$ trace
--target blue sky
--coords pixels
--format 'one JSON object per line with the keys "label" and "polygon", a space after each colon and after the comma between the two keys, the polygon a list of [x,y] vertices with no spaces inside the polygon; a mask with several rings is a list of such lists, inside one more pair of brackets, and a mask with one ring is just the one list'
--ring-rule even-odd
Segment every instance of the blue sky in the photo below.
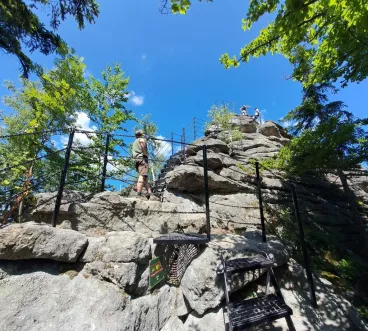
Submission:
{"label": "blue sky", "polygon": [[[241,20],[245,15],[249,2],[240,0],[224,1],[216,0],[212,3],[193,1],[193,6],[187,15],[163,15],[158,12],[158,1],[128,0],[120,1],[100,1],[100,15],[94,25],[87,25],[84,30],[79,31],[75,21],[70,18],[62,23],[58,32],[70,46],[74,48],[79,56],[84,57],[88,72],[98,77],[101,70],[108,64],[119,62],[130,79],[129,92],[134,91],[132,101],[128,106],[138,114],[151,113],[159,129],[159,134],[169,137],[171,131],[179,133],[195,116],[206,120],[208,110],[212,105],[227,102],[237,110],[244,103],[261,109],[264,119],[276,121],[301,102],[301,87],[299,83],[284,79],[291,71],[291,67],[283,57],[270,55],[254,60],[235,69],[225,70],[218,60],[222,53],[237,54],[242,46],[256,36],[260,28],[268,23],[269,18],[264,18],[249,31],[245,32],[241,29]],[[366,106],[368,102],[368,83],[366,81],[358,85],[354,84],[342,90],[333,99],[343,100],[356,115],[362,117],[367,115]],[[17,80],[19,75],[19,65],[14,57],[0,53],[0,80]],[[52,68],[53,56],[46,57],[36,53],[31,56],[40,64],[48,68]],[[0,97],[6,93],[5,89],[0,88]]]}

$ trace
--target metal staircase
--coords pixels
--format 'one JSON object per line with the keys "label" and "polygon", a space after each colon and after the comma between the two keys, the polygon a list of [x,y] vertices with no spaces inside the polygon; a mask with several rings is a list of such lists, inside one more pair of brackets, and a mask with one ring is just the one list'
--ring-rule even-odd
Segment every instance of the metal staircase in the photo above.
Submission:
{"label": "metal staircase", "polygon": [[[202,146],[203,156],[204,185],[205,198],[206,222],[206,235],[204,235],[193,233],[169,233],[153,239],[153,242],[157,244],[170,245],[179,245],[190,244],[199,245],[208,243],[210,240],[210,220],[209,201],[208,180],[207,157],[207,146]],[[185,157],[185,151],[181,151],[172,156],[165,165],[160,174],[157,181],[156,180],[157,185],[155,185],[155,194],[158,194],[164,190],[166,186],[165,179],[165,174],[174,169],[176,165],[179,165],[183,163],[182,157]],[[162,190],[159,193],[158,190]]]}
{"label": "metal staircase", "polygon": [[[274,274],[272,268],[274,261],[265,256],[259,255],[253,258],[246,258],[226,260],[221,256],[224,270],[224,282],[226,303],[229,321],[229,331],[240,331],[267,321],[270,322],[282,318],[286,319],[290,331],[296,331],[290,316],[293,314],[292,310],[285,302]],[[265,295],[250,299],[246,299],[236,302],[230,301],[230,289],[228,279],[233,274],[258,270],[267,268],[267,278],[266,291]],[[269,290],[270,280],[275,290],[275,294],[268,294]]]}
{"label": "metal staircase", "polygon": [[166,187],[166,183],[165,178],[166,174],[171,171],[177,166],[183,163],[184,152],[182,151],[176,152],[178,153],[172,155],[167,161],[158,176],[157,179],[152,186],[152,191],[157,195],[162,195],[163,192]]}

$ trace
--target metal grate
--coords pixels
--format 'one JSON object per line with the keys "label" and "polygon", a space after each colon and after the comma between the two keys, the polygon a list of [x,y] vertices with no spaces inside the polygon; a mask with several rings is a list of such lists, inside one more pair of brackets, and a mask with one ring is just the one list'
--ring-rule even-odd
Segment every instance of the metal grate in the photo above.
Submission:
{"label": "metal grate", "polygon": [[176,286],[180,285],[180,282],[187,268],[193,259],[199,254],[200,250],[198,245],[188,244],[183,244],[179,245],[174,245],[174,250],[170,258],[169,265],[168,283],[172,284]]}
{"label": "metal grate", "polygon": [[173,233],[172,233],[170,234],[166,234],[162,236],[153,239],[153,242],[157,244],[196,244],[196,245],[208,243],[209,241],[208,237],[204,235],[196,234]]}
{"label": "metal grate", "polygon": [[248,299],[238,303],[230,303],[229,308],[229,317],[234,331],[240,331],[247,327],[258,324],[265,321],[271,321],[288,316],[292,315],[292,309],[287,305],[285,303],[283,299],[273,294],[271,295],[263,296],[258,298]]}
{"label": "metal grate", "polygon": [[229,274],[245,271],[250,271],[258,269],[272,267],[274,263],[273,261],[265,258],[261,256],[257,256],[253,258],[245,258],[229,260],[225,262],[225,271]]}

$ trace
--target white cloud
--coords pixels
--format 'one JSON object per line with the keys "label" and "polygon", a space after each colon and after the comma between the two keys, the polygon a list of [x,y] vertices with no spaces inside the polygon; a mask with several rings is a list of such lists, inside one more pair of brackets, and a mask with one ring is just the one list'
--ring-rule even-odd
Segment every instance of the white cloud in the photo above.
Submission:
{"label": "white cloud", "polygon": [[285,128],[290,128],[295,127],[298,123],[298,121],[282,121],[280,118],[280,122],[281,126],[283,126]]}
{"label": "white cloud", "polygon": [[136,94],[133,90],[131,93],[127,93],[126,96],[132,104],[136,106],[140,106],[143,105],[144,101],[144,97]]}
{"label": "white cloud", "polygon": [[88,78],[92,76],[92,73],[90,71],[86,70],[83,74],[84,79],[85,78]]}
{"label": "white cloud", "polygon": [[291,124],[291,121],[285,121],[281,122],[281,125],[286,128],[291,126],[292,122]]}
{"label": "white cloud", "polygon": [[[87,114],[83,112],[77,112],[75,123],[76,128],[81,130],[88,131],[96,131],[97,127],[93,125],[91,125],[91,121]],[[91,140],[85,133],[81,133],[77,132],[76,134],[75,132],[73,143],[77,143],[84,146],[88,146],[90,144]],[[62,135],[61,140],[62,145],[67,145],[68,141],[68,136],[63,136]],[[91,136],[91,134],[88,135]]]}
{"label": "white cloud", "polygon": [[[125,166],[118,162],[118,160],[114,159],[112,156],[108,155],[108,159],[107,170],[109,172],[115,171],[126,172],[130,169],[129,167]],[[103,158],[101,158],[102,163],[103,162]]]}

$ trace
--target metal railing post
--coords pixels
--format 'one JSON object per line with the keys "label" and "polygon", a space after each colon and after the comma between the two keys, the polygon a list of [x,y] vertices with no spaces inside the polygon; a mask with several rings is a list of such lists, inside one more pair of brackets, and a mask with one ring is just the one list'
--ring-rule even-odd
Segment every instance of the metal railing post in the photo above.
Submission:
{"label": "metal railing post", "polygon": [[64,165],[62,170],[61,175],[58,192],[56,198],[56,199],[51,225],[56,228],[56,224],[60,209],[61,202],[64,188],[66,179],[66,177],[69,165],[69,161],[75,132],[75,128],[70,131],[69,138],[67,148],[65,154]]}
{"label": "metal railing post", "polygon": [[193,120],[194,135],[194,142],[196,139],[196,117],[194,117]]}
{"label": "metal railing post", "polygon": [[186,141],[185,132],[185,128],[182,128],[182,150],[185,150],[185,139]]}
{"label": "metal railing post", "polygon": [[110,134],[107,134],[106,139],[105,150],[104,155],[104,159],[102,175],[101,185],[100,192],[104,192],[105,188],[105,183],[107,167],[108,159],[108,153],[110,138]]}
{"label": "metal railing post", "polygon": [[311,269],[309,257],[305,240],[304,233],[303,224],[300,215],[300,213],[298,201],[294,185],[291,185],[291,191],[294,208],[296,220],[297,220],[299,228],[299,232],[302,246],[304,262],[304,266],[306,271],[309,287],[312,304],[314,308],[317,308],[317,304],[313,279]]}
{"label": "metal railing post", "polygon": [[264,217],[263,204],[261,186],[261,182],[259,170],[259,162],[257,162],[255,163],[256,167],[257,185],[258,194],[259,204],[260,213],[262,232],[262,236],[263,242],[267,242],[266,235],[265,222]]}
{"label": "metal railing post", "polygon": [[171,132],[171,144],[172,156],[174,153],[174,141],[173,132]]}
{"label": "metal railing post", "polygon": [[182,129],[183,145],[183,150],[184,164],[186,160],[186,139],[185,132],[185,128]]}
{"label": "metal railing post", "polygon": [[206,230],[208,239],[210,240],[210,230],[211,232],[210,223],[210,219],[209,200],[209,193],[208,176],[207,157],[207,146],[203,144],[202,148],[203,152],[203,158],[204,178],[204,182],[205,198],[205,202],[206,222]]}

